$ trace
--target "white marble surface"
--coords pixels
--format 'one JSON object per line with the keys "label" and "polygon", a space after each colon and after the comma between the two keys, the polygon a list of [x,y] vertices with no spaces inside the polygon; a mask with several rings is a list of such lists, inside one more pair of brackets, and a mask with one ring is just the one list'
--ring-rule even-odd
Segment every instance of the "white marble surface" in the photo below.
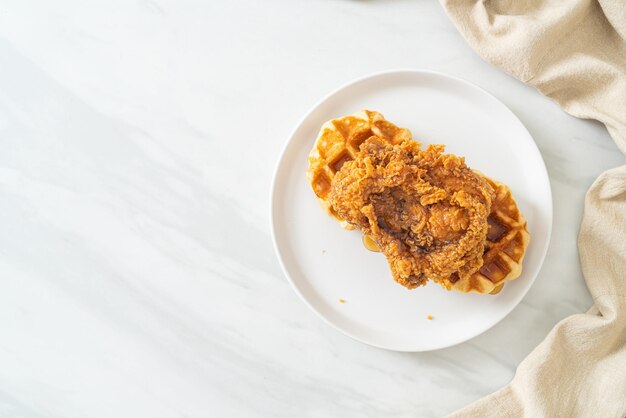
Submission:
{"label": "white marble surface", "polygon": [[[436,2],[421,0],[349,0],[203,1],[155,0],[86,2],[61,0],[55,2],[15,1],[0,4],[0,417],[434,417],[444,415],[508,383],[519,363],[561,318],[588,308],[591,302],[579,269],[576,242],[585,191],[600,172],[626,162],[601,124],[569,117],[546,98],[482,61],[466,45]],[[325,325],[293,293],[279,269],[270,241],[268,211],[272,169],[292,127],[316,101],[340,84],[370,72],[401,67],[434,69],[465,78],[495,94],[522,119],[538,143],[551,176],[555,209],[553,239],[542,273],[524,301],[501,324],[465,344],[436,352],[409,354],[378,350],[353,341]]]}

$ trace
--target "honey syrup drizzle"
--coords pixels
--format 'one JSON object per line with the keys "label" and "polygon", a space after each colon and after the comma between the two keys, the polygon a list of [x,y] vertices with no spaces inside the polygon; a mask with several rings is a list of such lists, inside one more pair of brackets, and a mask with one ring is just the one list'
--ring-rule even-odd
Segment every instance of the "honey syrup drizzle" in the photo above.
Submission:
{"label": "honey syrup drizzle", "polygon": [[363,244],[365,247],[367,249],[374,252],[381,252],[380,248],[379,247],[376,243],[371,237],[367,235],[363,235],[362,240]]}
{"label": "honey syrup drizzle", "polygon": [[502,289],[504,285],[503,283],[494,288],[490,293],[490,294],[494,295],[499,293]]}

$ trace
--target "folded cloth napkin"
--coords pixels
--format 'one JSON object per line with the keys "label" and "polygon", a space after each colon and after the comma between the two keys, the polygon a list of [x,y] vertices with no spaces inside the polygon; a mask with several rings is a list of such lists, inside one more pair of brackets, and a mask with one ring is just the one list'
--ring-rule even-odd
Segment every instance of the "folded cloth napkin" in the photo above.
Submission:
{"label": "folded cloth napkin", "polygon": [[[626,417],[626,165],[603,173],[595,182],[587,193],[583,220],[578,241],[583,274],[595,304],[589,312],[568,317],[555,326],[546,338],[520,365],[512,382],[501,390],[455,413],[450,417]],[[596,119],[604,123],[620,149],[626,154],[626,3],[622,0],[498,0],[441,0],[443,7],[465,39],[483,58],[553,99],[567,112],[577,117]]]}

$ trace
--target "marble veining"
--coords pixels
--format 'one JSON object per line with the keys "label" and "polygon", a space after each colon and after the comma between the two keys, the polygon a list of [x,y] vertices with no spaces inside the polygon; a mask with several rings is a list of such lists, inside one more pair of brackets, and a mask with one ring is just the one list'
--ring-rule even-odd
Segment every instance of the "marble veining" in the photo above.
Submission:
{"label": "marble veining", "polygon": [[[511,379],[518,364],[561,318],[587,309],[592,304],[579,268],[576,243],[585,191],[602,171],[626,163],[601,124],[572,118],[547,99],[481,60],[463,41],[436,2],[397,1],[197,1],[61,2],[20,1],[3,4],[0,11],[0,325],[0,417],[325,417],[439,417],[499,388]],[[549,253],[539,278],[522,303],[496,327],[465,344],[431,353],[394,353],[362,345],[328,327],[301,303],[283,277],[272,249],[268,221],[269,191],[274,165],[290,131],[310,107],[331,90],[353,78],[391,68],[422,68],[442,71],[470,80],[496,95],[518,115],[534,137],[547,164],[554,195],[554,231]]]}

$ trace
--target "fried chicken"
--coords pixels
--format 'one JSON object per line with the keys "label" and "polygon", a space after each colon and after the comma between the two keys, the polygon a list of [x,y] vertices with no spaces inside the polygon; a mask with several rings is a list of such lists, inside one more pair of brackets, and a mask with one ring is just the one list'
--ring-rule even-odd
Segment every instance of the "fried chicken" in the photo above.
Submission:
{"label": "fried chicken", "polygon": [[413,288],[423,285],[430,279],[441,283],[451,277],[468,277],[481,267],[485,238],[488,228],[487,220],[494,195],[493,188],[482,178],[465,165],[464,159],[451,154],[444,154],[444,145],[432,145],[422,150],[419,143],[412,140],[405,140],[395,146],[373,135],[363,143],[355,159],[344,164],[333,179],[329,195],[329,200],[334,210],[344,219],[372,238],[385,254],[395,280],[407,288]]}

